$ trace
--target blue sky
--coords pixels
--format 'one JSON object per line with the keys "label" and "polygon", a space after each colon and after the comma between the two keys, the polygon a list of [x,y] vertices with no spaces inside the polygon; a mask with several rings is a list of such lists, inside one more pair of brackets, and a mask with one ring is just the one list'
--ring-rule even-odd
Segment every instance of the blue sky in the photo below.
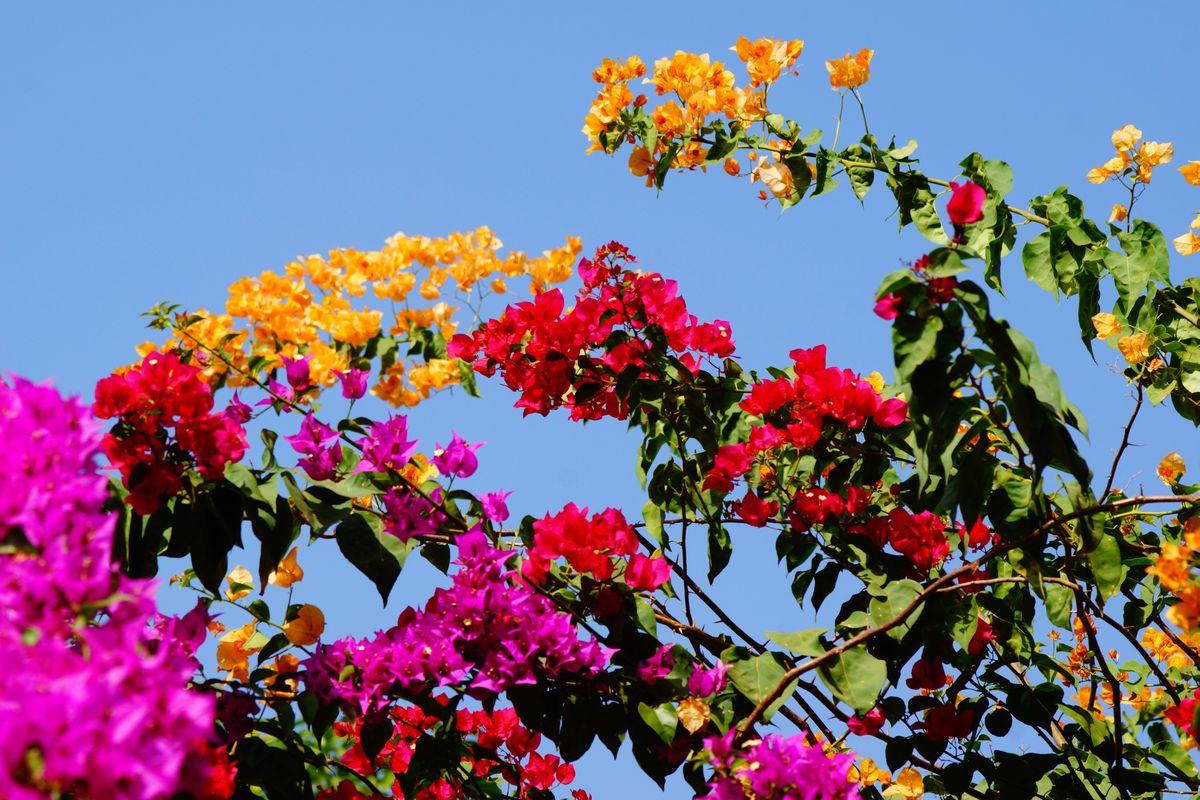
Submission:
{"label": "blue sky", "polygon": [[[643,187],[618,160],[586,155],[581,120],[596,89],[589,76],[602,57],[640,54],[648,63],[679,48],[735,62],[728,49],[739,35],[805,39],[799,72],[773,91],[772,105],[807,128],[832,128],[838,98],[828,87],[822,61],[865,46],[877,51],[864,96],[875,133],[917,138],[926,172],[945,178],[971,149],[1011,163],[1017,203],[1069,182],[1101,219],[1117,190],[1087,185],[1082,175],[1111,156],[1108,134],[1129,121],[1155,140],[1175,142],[1176,162],[1157,177],[1139,207],[1171,237],[1183,233],[1200,206],[1200,189],[1185,186],[1173,167],[1200,158],[1200,118],[1194,108],[1196,63],[1190,2],[1155,2],[1152,13],[1113,3],[915,4],[908,9],[863,3],[850,12],[817,3],[754,9],[696,2],[667,13],[655,4],[283,3],[228,4],[10,3],[0,11],[0,271],[8,297],[0,323],[0,371],[19,373],[83,395],[148,335],[138,314],[167,298],[190,307],[221,307],[228,284],[301,255],[343,246],[373,250],[395,231],[434,236],[487,224],[512,248],[538,252],[579,234],[587,249],[614,238],[630,246],[646,268],[676,278],[696,315],[729,319],[746,366],[782,363],[789,349],[827,342],[832,363],[890,374],[889,327],[870,312],[878,278],[926,248],[914,234],[897,235],[889,198],[877,192],[861,207],[845,189],[781,215],[754,200],[756,191],[719,173],[671,175],[661,196]],[[447,396],[420,407],[410,422],[427,442],[448,440],[451,426],[470,439],[488,440],[473,487],[514,489],[513,509],[539,515],[569,502],[641,508],[631,467],[635,440],[614,425],[572,426],[560,419],[522,419],[501,387],[484,385],[485,402]],[[1101,347],[1094,364],[1077,341],[1073,300],[1061,304],[1025,282],[1015,256],[1004,269],[1009,295],[997,308],[1036,342],[1092,425],[1091,455],[1106,462],[1130,404],[1113,352]],[[739,538],[734,577],[716,593],[752,615],[750,628],[795,630],[813,624],[761,573],[774,570],[767,542]],[[335,559],[308,554],[312,597],[325,597],[333,632],[365,634],[389,623],[401,604],[381,612],[367,582],[350,580]],[[1197,463],[1195,430],[1163,413],[1147,413],[1119,483],[1152,485],[1154,463],[1171,448]],[[633,766],[614,771],[605,753],[582,766],[579,781],[599,797],[652,788]],[[419,603],[429,577],[419,568],[401,577],[400,600]],[[1173,258],[1174,278],[1195,274],[1200,262]]]}

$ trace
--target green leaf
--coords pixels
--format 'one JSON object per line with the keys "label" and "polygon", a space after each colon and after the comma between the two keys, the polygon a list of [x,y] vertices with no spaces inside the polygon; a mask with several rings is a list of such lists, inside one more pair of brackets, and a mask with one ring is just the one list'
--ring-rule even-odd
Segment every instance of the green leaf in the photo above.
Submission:
{"label": "green leaf", "polygon": [[1027,277],[1045,290],[1058,295],[1058,283],[1050,253],[1050,231],[1045,231],[1026,243],[1022,251],[1022,261]]}
{"label": "green leaf", "polygon": [[639,703],[637,708],[639,716],[645,723],[663,742],[668,744],[673,741],[678,721],[677,713],[673,703],[668,702],[653,707],[643,703]]}
{"label": "green leaf", "polygon": [[335,536],[339,548],[344,556],[375,585],[385,606],[390,592],[413,545],[413,540],[404,544],[396,537],[384,532],[375,518],[356,513],[336,527]]}
{"label": "green leaf", "polygon": [[1114,534],[1106,532],[1101,538],[1096,548],[1087,556],[1102,599],[1106,600],[1116,594],[1124,578],[1126,568],[1122,563],[1119,544]]}
{"label": "green leaf", "polygon": [[708,560],[709,564],[708,577],[710,583],[721,573],[728,564],[732,553],[732,545],[728,531],[718,523],[709,524],[707,541],[708,545]]}
{"label": "green leaf", "polygon": [[1071,630],[1071,611],[1074,594],[1070,588],[1058,583],[1048,582],[1044,584],[1046,597],[1045,599],[1047,616],[1050,622],[1057,627],[1067,630]]}
{"label": "green leaf", "polygon": [[[783,681],[786,671],[776,655],[768,652],[757,656],[733,661],[728,672],[729,680],[741,694],[756,705],[766,699]],[[791,693],[790,686],[764,711],[763,720],[767,721],[784,704]]]}
{"label": "green leaf", "polygon": [[661,547],[664,541],[662,521],[663,517],[661,508],[652,501],[647,501],[642,510],[643,518],[646,533]]}
{"label": "green leaf", "polygon": [[887,668],[885,662],[869,654],[863,644],[846,651],[832,662],[818,667],[818,674],[837,699],[849,705],[859,714],[865,713],[873,707],[886,680]]}
{"label": "green leaf", "polygon": [[819,639],[821,635],[828,632],[828,628],[812,628],[790,633],[772,632],[765,632],[766,638],[792,653],[803,656],[814,657],[822,654],[826,649]]}
{"label": "green leaf", "polygon": [[[882,586],[882,595],[876,595],[870,602],[868,609],[868,618],[871,626],[877,627],[896,618],[914,601],[921,591],[921,585],[910,579],[887,582]],[[887,631],[888,635],[896,639],[902,639],[911,628],[923,607],[919,607],[906,620],[904,624],[892,628]]]}

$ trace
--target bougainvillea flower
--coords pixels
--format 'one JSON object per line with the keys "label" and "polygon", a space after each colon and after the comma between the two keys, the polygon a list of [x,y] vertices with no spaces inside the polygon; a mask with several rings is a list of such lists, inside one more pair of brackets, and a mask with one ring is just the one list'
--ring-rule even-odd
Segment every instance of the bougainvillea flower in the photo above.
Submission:
{"label": "bougainvillea flower", "polygon": [[304,604],[297,611],[296,617],[283,625],[283,632],[290,643],[303,646],[314,644],[318,641],[325,628],[325,618],[323,612],[316,606],[309,604]]}
{"label": "bougainvillea flower", "polygon": [[303,392],[312,386],[310,374],[310,360],[308,356],[298,359],[294,359],[282,356],[285,367],[285,373],[288,384],[295,392]]}
{"label": "bougainvillea flower", "polygon": [[345,372],[334,370],[340,381],[342,394],[345,399],[355,400],[362,398],[366,392],[369,371],[356,368],[352,368]]}
{"label": "bougainvillea flower", "polygon": [[947,211],[951,221],[957,228],[976,222],[983,217],[983,206],[986,199],[986,193],[983,188],[971,181],[966,181],[962,184],[950,183],[951,197],[947,205]]}
{"label": "bougainvillea flower", "polygon": [[462,478],[470,477],[478,469],[478,461],[475,453],[485,442],[477,442],[469,444],[454,431],[451,443],[444,447],[439,444],[435,448],[432,462],[442,475],[452,475]]}
{"label": "bougainvillea flower", "polygon": [[671,573],[671,567],[662,556],[647,557],[640,553],[636,553],[631,556],[626,569],[625,576],[626,583],[635,590],[643,590],[654,591],[668,581]]}
{"label": "bougainvillea flower", "polygon": [[510,515],[506,502],[512,491],[495,491],[483,495],[481,500],[484,516],[489,520],[496,523],[502,523],[507,520]]}
{"label": "bougainvillea flower", "polygon": [[827,60],[825,64],[829,73],[830,87],[836,91],[841,88],[856,88],[866,83],[870,76],[870,65],[874,51],[863,47],[856,55],[846,54],[840,59]]}
{"label": "bougainvillea flower", "polygon": [[882,709],[878,705],[865,714],[852,717],[847,721],[847,728],[856,735],[873,735],[881,730],[886,721],[886,717]]}
{"label": "bougainvillea flower", "polygon": [[416,440],[407,440],[407,418],[403,416],[394,416],[383,422],[377,422],[373,424],[369,433],[358,441],[363,455],[354,470],[355,473],[370,472],[400,471],[404,468],[416,450],[418,444]]}
{"label": "bougainvillea flower", "polygon": [[689,677],[687,687],[689,694],[696,697],[708,697],[723,690],[727,684],[727,673],[730,667],[719,660],[710,668],[703,668],[698,665]]}
{"label": "bougainvillea flower", "polygon": [[882,319],[889,321],[895,319],[900,310],[901,298],[895,294],[889,293],[880,298],[875,304],[874,309],[874,313]]}
{"label": "bougainvillea flower", "polygon": [[297,562],[298,552],[298,546],[294,546],[272,572],[268,575],[268,583],[284,588],[289,588],[304,578],[304,572]]}

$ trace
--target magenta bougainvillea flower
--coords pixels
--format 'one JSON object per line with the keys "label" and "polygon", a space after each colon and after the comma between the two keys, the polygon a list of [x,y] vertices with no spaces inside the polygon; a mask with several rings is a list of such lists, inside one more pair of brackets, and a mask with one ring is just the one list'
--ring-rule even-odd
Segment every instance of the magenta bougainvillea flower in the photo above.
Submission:
{"label": "magenta bougainvillea flower", "polygon": [[[203,638],[207,614],[202,607],[177,620],[155,616],[153,583],[121,576],[111,558],[114,517],[99,510],[108,493],[93,461],[101,440],[87,410],[76,400],[63,400],[55,390],[13,377],[11,385],[0,382],[0,518],[0,632],[0,796],[10,800],[31,800],[60,795],[160,800],[184,792],[207,797],[211,778],[231,775],[223,747],[216,750],[206,741],[213,732],[214,711],[212,697],[186,688],[198,665],[193,654]],[[167,413],[175,423],[207,415],[212,400],[182,378],[179,392],[170,395]],[[111,385],[105,399],[115,413],[127,413],[141,404],[136,378]],[[130,425],[140,421],[136,413],[130,413]],[[158,377],[181,377],[169,370]]]}
{"label": "magenta bougainvillea flower", "polygon": [[612,651],[591,640],[581,640],[570,615],[561,612],[506,565],[514,553],[492,548],[482,531],[457,536],[459,569],[450,588],[437,590],[423,610],[405,609],[394,627],[369,640],[344,639],[318,649],[305,663],[304,679],[307,686],[324,699],[338,699],[367,714],[387,707],[394,692],[413,693],[432,686],[460,686],[477,697],[490,697],[512,687],[567,673],[581,677],[594,676],[606,667]]}

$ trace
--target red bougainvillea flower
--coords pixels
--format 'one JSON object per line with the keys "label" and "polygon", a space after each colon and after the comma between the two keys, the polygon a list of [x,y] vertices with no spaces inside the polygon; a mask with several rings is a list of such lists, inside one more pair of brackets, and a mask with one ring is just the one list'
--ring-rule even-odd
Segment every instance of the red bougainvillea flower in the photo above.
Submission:
{"label": "red bougainvillea flower", "polygon": [[937,706],[930,710],[922,723],[918,723],[917,727],[924,729],[928,736],[935,739],[958,738],[964,738],[969,735],[974,725],[975,713],[969,709],[959,709],[949,702]]}
{"label": "red bougainvillea flower", "polygon": [[138,514],[149,515],[160,508],[164,500],[181,490],[186,469],[192,465],[206,478],[219,479],[227,463],[240,461],[247,447],[241,420],[249,415],[240,400],[230,413],[214,413],[212,391],[197,367],[182,363],[176,353],[149,353],[141,363],[97,382],[93,412],[100,419],[117,418],[117,425],[103,438],[102,449],[113,465],[120,471],[123,484],[131,493],[126,500]]}
{"label": "red bougainvillea flower", "polygon": [[945,688],[946,674],[942,662],[936,658],[925,656],[913,665],[912,674],[905,684],[910,688],[935,690]]}

